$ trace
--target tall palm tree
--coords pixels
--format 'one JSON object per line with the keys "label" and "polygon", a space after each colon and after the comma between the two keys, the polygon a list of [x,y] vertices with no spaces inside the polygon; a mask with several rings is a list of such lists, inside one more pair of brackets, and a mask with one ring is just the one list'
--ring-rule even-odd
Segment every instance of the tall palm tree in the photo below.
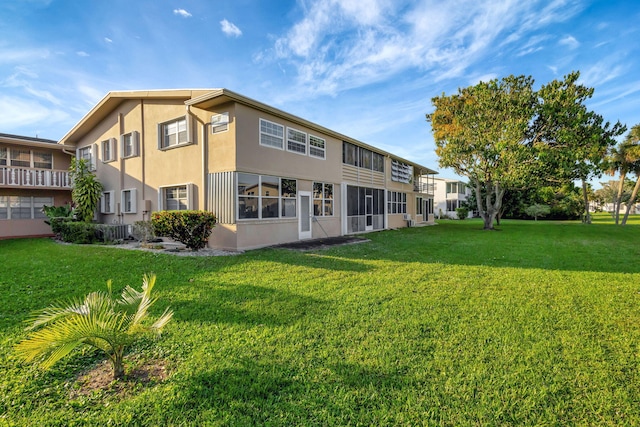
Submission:
{"label": "tall palm tree", "polygon": [[612,148],[609,157],[609,174],[613,175],[617,172],[620,176],[617,193],[614,202],[615,224],[619,225],[619,216],[622,199],[624,191],[624,185],[627,174],[630,172],[634,161],[633,156],[633,145],[629,143],[627,139],[623,142]]}
{"label": "tall palm tree", "polygon": [[630,164],[629,167],[629,171],[635,174],[636,180],[630,199],[627,204],[625,213],[621,223],[621,225],[625,226],[630,212],[631,208],[635,203],[640,187],[640,124],[637,124],[632,127],[629,133],[625,139],[625,143],[627,144],[628,159]]}
{"label": "tall palm tree", "polygon": [[72,301],[68,304],[55,304],[35,314],[31,320],[32,324],[28,329],[33,331],[28,338],[16,345],[16,353],[27,362],[38,361],[45,370],[67,355],[75,348],[81,345],[88,345],[99,349],[107,354],[112,365],[114,380],[124,376],[123,356],[125,348],[131,344],[142,334],[148,332],[160,332],[173,316],[173,312],[167,308],[161,316],[150,326],[144,324],[148,316],[148,308],[158,300],[150,296],[155,283],[156,275],[145,276],[143,278],[142,290],[138,291],[129,286],[125,288],[119,298],[113,298],[111,290],[111,281],[107,282],[108,292],[92,292],[82,300]]}

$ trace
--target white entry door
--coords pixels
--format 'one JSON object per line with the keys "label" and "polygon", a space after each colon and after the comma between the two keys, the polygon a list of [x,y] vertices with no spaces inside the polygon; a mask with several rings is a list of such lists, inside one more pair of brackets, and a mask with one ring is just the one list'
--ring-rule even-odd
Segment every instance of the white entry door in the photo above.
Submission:
{"label": "white entry door", "polygon": [[299,213],[299,239],[302,240],[307,239],[311,239],[312,235],[312,194],[309,192],[300,191],[299,194],[299,200],[298,200],[300,208]]}

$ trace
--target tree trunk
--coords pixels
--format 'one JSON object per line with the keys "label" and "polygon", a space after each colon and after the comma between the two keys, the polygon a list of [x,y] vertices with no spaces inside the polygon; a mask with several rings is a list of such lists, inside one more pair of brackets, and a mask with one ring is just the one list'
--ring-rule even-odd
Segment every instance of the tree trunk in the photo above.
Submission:
{"label": "tree trunk", "polygon": [[585,179],[583,177],[582,182],[582,190],[584,203],[585,211],[584,223],[589,224],[591,224],[591,219],[589,209],[589,205],[587,188],[587,184]]}
{"label": "tree trunk", "polygon": [[621,173],[618,189],[618,191],[614,205],[615,223],[617,226],[619,223],[619,217],[620,207],[624,190],[624,182],[626,177],[626,173]]}
{"label": "tree trunk", "polygon": [[113,371],[113,376],[114,380],[123,378],[125,373],[123,359],[124,348],[122,347],[115,351],[113,355],[110,355]]}
{"label": "tree trunk", "polygon": [[638,194],[638,192],[640,189],[640,175],[639,175],[634,186],[631,197],[628,203],[627,204],[625,213],[621,224],[622,226],[626,225],[626,223],[628,219],[632,205],[634,204]]}

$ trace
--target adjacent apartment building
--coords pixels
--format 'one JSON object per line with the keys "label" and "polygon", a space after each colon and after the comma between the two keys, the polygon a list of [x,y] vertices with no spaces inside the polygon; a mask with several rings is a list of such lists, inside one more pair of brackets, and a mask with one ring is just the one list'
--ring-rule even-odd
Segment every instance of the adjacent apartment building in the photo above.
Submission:
{"label": "adjacent apartment building", "polygon": [[209,242],[210,247],[231,250],[242,250],[307,239],[344,235],[433,222],[433,176],[435,171],[226,89],[110,92],[59,141],[60,146],[89,162],[105,189],[101,201],[98,218],[101,223],[128,224],[149,219],[153,211],[166,210],[199,209],[212,211],[219,219]]}
{"label": "adjacent apartment building", "polygon": [[43,221],[47,219],[42,210],[43,206],[60,206],[71,202],[71,184],[68,172],[72,153],[64,152],[65,147],[57,144],[52,140],[0,133],[0,238],[50,236],[51,227]]}
{"label": "adjacent apartment building", "polygon": [[[467,201],[468,196],[471,194],[471,190],[465,182],[451,179],[439,178],[434,178],[434,189],[435,213],[436,218],[457,218],[456,208],[462,207],[463,203]],[[469,213],[469,217],[473,217],[473,208]]]}

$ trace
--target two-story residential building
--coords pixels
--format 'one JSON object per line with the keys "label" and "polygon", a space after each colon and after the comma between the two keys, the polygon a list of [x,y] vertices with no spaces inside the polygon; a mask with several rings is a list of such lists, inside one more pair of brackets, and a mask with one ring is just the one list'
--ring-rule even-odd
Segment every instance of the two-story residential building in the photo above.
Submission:
{"label": "two-story residential building", "polygon": [[68,171],[70,165],[71,155],[64,152],[64,147],[52,140],[22,136],[0,133],[0,238],[47,236],[51,235],[51,227],[43,221],[47,218],[42,211],[43,206],[60,205],[71,203],[71,184]]}
{"label": "two-story residential building", "polygon": [[58,142],[89,161],[105,188],[98,216],[102,222],[130,224],[140,220],[148,220],[153,210],[202,209],[212,211],[218,219],[208,246],[230,250],[241,250],[307,239],[334,236],[400,227],[433,221],[432,194],[427,191],[435,171],[391,154],[296,116],[225,89],[110,92]]}
{"label": "two-story residential building", "polygon": [[[471,194],[471,191],[465,182],[451,179],[439,178],[434,178],[434,192],[435,214],[437,218],[457,218],[456,208],[462,207],[462,203],[467,201],[468,196]],[[473,208],[469,213],[469,217],[473,217]]]}

